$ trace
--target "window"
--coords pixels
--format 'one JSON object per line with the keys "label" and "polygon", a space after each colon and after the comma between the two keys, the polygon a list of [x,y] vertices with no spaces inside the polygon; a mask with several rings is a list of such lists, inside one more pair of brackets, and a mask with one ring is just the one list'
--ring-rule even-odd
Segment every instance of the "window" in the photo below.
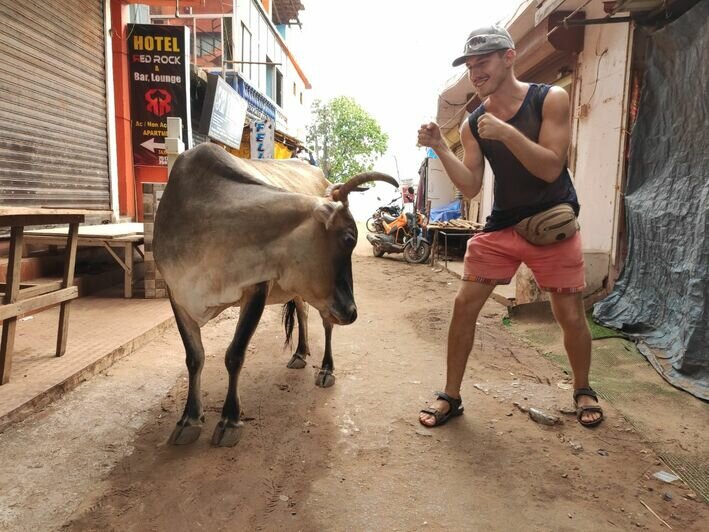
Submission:
{"label": "window", "polygon": [[276,69],[276,88],[275,101],[278,106],[283,107],[283,76],[280,70]]}
{"label": "window", "polygon": [[[241,60],[247,62],[252,61],[252,34],[242,22],[241,29]],[[241,63],[241,73],[247,76],[249,80],[252,80],[252,64]]]}
{"label": "window", "polygon": [[274,85],[275,69],[275,65],[268,64],[273,62],[267,54],[266,56],[266,87],[265,92],[267,96],[273,100],[275,100]]}
{"label": "window", "polygon": [[208,55],[214,55],[215,51],[220,51],[220,33],[212,33],[202,32],[197,35],[196,49],[197,57],[200,57]]}

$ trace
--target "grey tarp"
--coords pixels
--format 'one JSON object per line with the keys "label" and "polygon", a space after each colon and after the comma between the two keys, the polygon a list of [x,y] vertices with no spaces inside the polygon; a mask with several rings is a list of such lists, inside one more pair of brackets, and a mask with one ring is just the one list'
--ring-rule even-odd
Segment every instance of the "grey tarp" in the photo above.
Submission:
{"label": "grey tarp", "polygon": [[627,189],[625,200],[628,231],[628,253],[624,269],[612,293],[594,308],[594,318],[602,324],[624,331],[639,341],[639,347],[658,372],[671,383],[705,400],[709,400],[709,135],[709,2],[701,2],[677,20],[649,36],[646,65],[638,118],[631,135]]}

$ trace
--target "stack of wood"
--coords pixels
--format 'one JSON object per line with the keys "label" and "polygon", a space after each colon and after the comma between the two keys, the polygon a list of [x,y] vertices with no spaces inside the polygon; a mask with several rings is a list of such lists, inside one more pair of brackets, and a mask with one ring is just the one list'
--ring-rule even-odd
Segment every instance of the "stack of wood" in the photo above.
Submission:
{"label": "stack of wood", "polygon": [[452,229],[471,230],[473,231],[478,230],[482,230],[484,224],[463,219],[456,219],[440,222],[433,222],[428,225],[428,229]]}

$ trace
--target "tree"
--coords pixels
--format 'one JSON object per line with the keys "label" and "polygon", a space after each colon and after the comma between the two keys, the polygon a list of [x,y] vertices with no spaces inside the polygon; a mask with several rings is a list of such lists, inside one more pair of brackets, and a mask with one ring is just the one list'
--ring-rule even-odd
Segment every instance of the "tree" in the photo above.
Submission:
{"label": "tree", "polygon": [[381,129],[377,121],[372,117],[352,98],[341,96],[324,103],[315,99],[312,108],[313,121],[308,128],[308,143],[314,147],[320,166],[328,180],[334,183],[340,182],[358,173],[370,171],[378,158],[386,152],[388,137]]}

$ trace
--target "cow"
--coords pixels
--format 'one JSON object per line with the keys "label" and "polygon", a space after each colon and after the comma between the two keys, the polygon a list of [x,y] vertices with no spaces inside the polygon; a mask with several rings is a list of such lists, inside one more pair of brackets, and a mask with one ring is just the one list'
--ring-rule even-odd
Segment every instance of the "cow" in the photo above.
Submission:
{"label": "cow", "polygon": [[216,446],[235,446],[243,433],[238,380],[247,347],[267,304],[286,304],[286,322],[292,332],[294,311],[301,321],[301,331],[305,330],[304,301],[316,308],[320,314],[326,331],[326,348],[319,376],[320,382],[326,384],[332,376],[333,363],[329,344],[333,325],[348,325],[357,319],[357,310],[353,294],[351,255],[357,240],[357,228],[348,206],[348,194],[364,182],[382,181],[398,186],[393,177],[377,172],[362,173],[332,190],[329,198],[312,195],[322,187],[314,185],[310,193],[291,192],[268,183],[290,181],[297,182],[299,174],[306,172],[303,162],[294,160],[250,161],[236,158],[214,144],[204,143],[181,154],[175,162],[156,214],[153,245],[155,262],[165,281],[178,328],[185,348],[189,381],[188,394],[183,414],[170,438],[170,443],[178,445],[193,443],[199,436],[204,419],[200,388],[204,354],[200,328],[228,307],[239,306],[240,310],[234,338],[226,351],[225,362],[229,374],[227,395],[211,441]]}

